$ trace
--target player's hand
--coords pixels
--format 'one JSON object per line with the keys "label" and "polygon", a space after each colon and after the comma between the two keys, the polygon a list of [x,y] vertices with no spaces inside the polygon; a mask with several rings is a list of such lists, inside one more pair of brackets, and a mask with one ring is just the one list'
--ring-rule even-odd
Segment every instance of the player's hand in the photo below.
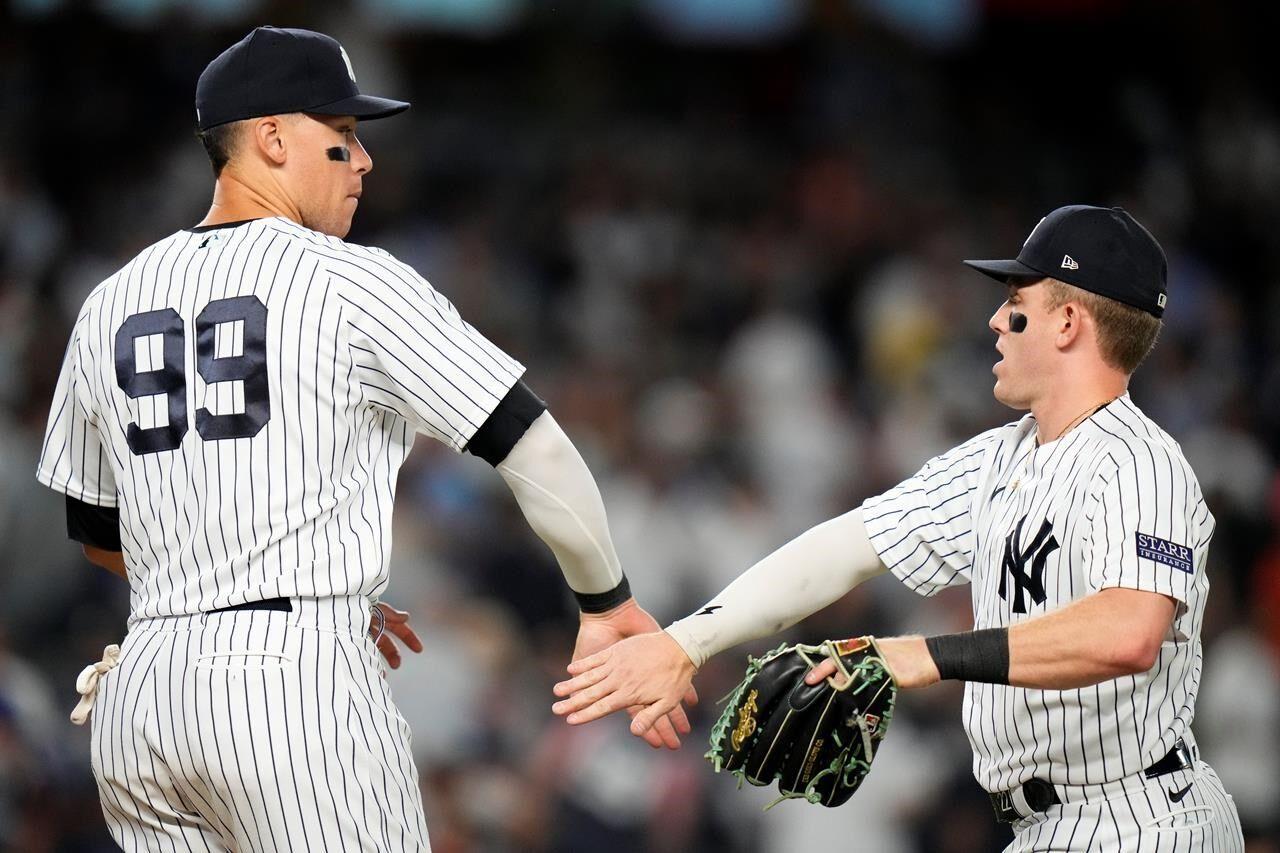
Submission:
{"label": "player's hand", "polygon": [[574,678],[555,684],[554,694],[565,698],[553,705],[553,713],[567,717],[568,724],[577,725],[591,721],[625,708],[632,714],[631,732],[651,742],[650,735],[674,717],[677,726],[683,723],[682,734],[690,732],[680,701],[697,701],[691,680],[696,671],[693,663],[671,636],[661,630],[624,639],[602,651],[571,663],[567,669]]}
{"label": "player's hand", "polygon": [[370,633],[371,637],[377,637],[376,644],[378,649],[391,669],[397,669],[401,662],[401,654],[393,638],[398,638],[402,644],[414,653],[422,653],[423,645],[420,638],[408,623],[410,616],[408,612],[399,610],[384,602],[379,602],[376,606],[381,612],[385,623],[380,637],[378,631],[380,619],[375,615],[371,616]]}
{"label": "player's hand", "polygon": [[[876,638],[876,644],[898,689],[913,689],[929,686],[941,680],[939,673],[923,637]],[[837,685],[841,680],[835,662],[828,658],[810,671],[804,679],[807,684],[814,685],[831,676],[836,676]]]}
{"label": "player's hand", "polygon": [[877,639],[877,645],[889,671],[899,689],[915,689],[929,686],[940,681],[940,674],[923,636],[908,636],[892,638]]}
{"label": "player's hand", "polygon": [[834,661],[827,657],[820,663],[808,672],[805,677],[805,683],[812,686],[820,683],[826,679],[835,676],[835,685],[840,686],[843,682],[843,677],[838,674],[838,669]]}
{"label": "player's hand", "polygon": [[[603,614],[581,614],[579,631],[569,671],[574,674],[573,665],[629,637],[661,631],[660,627],[652,617],[632,599]],[[679,734],[689,734],[691,727],[683,708],[678,701],[667,716],[660,719],[656,725],[650,724],[640,734],[649,745],[655,748],[667,747],[674,750],[680,746]],[[690,683],[680,698],[691,707],[698,702],[697,694]],[[626,709],[633,718],[644,709],[641,705]]]}

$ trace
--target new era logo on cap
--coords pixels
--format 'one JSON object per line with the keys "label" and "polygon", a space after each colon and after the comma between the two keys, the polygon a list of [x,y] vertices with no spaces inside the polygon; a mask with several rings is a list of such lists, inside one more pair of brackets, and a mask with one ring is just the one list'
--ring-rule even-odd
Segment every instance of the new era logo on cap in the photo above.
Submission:
{"label": "new era logo on cap", "polygon": [[1061,265],[1062,269],[1079,270],[1079,264],[1069,255],[1064,255]]}

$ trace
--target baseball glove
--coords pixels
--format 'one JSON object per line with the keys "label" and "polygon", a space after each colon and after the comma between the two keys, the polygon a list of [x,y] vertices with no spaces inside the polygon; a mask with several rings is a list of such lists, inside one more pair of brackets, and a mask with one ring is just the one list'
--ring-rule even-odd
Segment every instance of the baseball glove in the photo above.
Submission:
{"label": "baseball glove", "polygon": [[[760,787],[778,781],[781,799],[800,798],[829,807],[839,806],[849,799],[866,776],[891,719],[898,688],[871,636],[809,645],[782,646],[759,659],[750,658],[745,678],[727,698],[727,706],[712,730],[710,751],[706,755],[717,772],[725,770]],[[806,673],[828,656],[835,661],[840,674],[813,686],[804,683]]]}

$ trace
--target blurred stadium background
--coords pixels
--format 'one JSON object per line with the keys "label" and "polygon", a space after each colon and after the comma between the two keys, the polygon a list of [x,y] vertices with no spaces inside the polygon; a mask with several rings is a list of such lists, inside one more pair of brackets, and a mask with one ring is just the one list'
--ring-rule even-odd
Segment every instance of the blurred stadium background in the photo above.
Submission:
{"label": "blurred stadium background", "polygon": [[[772,547],[910,474],[929,456],[1013,415],[992,400],[990,316],[1002,293],[958,261],[1013,252],[1040,215],[1063,203],[1123,204],[1154,231],[1170,256],[1171,295],[1162,342],[1134,381],[1133,397],[1184,445],[1218,519],[1196,733],[1238,804],[1252,851],[1280,850],[1280,241],[1280,107],[1273,4],[1099,0],[301,0],[9,0],[0,13],[0,823],[0,850],[64,852],[110,850],[88,766],[87,732],[67,723],[76,672],[123,632],[128,592],[65,539],[62,500],[32,477],[69,324],[88,289],[147,244],[201,218],[213,183],[194,130],[193,83],[207,61],[257,23],[318,28],[344,41],[364,89],[414,101],[410,113],[361,131],[375,162],[350,240],[382,246],[414,265],[476,325],[530,366],[529,379],[582,448],[601,483],[617,543],[639,600],[663,621],[685,614]],[[762,814],[768,792],[738,791],[700,759],[715,704],[741,672],[742,649],[705,667],[695,734],[678,754],[649,752],[615,719],[573,731],[550,717],[551,691],[571,648],[575,614],[554,564],[487,465],[422,441],[400,478],[391,602],[412,609],[428,650],[390,678],[412,727],[435,851],[992,851],[1008,841],[971,776],[954,686],[908,696],[871,780],[847,807],[831,812],[791,802]],[[881,578],[794,629],[793,638],[967,627],[967,591],[926,602]]]}

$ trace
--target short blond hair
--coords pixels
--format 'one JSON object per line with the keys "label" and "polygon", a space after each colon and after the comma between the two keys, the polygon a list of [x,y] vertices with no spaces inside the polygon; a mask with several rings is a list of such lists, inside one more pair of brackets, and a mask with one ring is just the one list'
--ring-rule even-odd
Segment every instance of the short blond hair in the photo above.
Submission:
{"label": "short blond hair", "polygon": [[1079,302],[1095,320],[1099,350],[1104,362],[1131,375],[1155,346],[1163,321],[1144,310],[1110,298],[1094,293],[1049,277],[1046,282],[1047,291],[1046,310],[1053,311],[1070,302]]}

